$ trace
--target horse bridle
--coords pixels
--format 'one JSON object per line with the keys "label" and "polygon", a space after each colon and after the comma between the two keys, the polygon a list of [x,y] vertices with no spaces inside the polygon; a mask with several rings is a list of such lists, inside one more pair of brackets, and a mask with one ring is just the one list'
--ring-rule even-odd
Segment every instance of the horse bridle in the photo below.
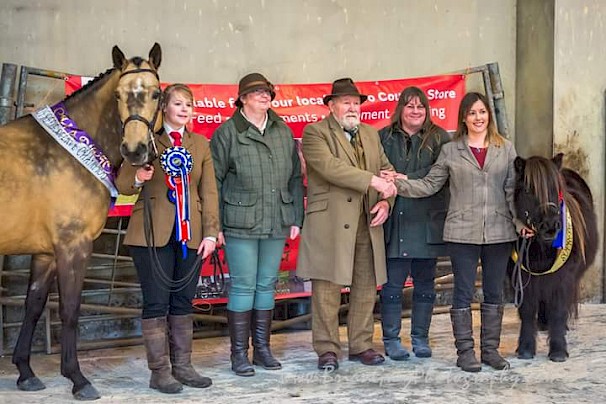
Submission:
{"label": "horse bridle", "polygon": [[[138,114],[132,114],[127,117],[122,123],[122,133],[124,133],[125,128],[128,123],[132,121],[139,121],[143,123],[148,128],[148,132],[149,142],[152,146],[154,154],[153,153],[153,158],[149,159],[148,163],[155,159],[158,155],[158,150],[155,141],[154,130],[161,106],[162,101],[162,97],[161,92],[158,101],[157,106],[151,121],[142,116]],[[157,79],[159,82],[159,76],[156,70],[146,68],[139,68],[120,73],[120,78],[126,75],[134,73],[152,73]]]}

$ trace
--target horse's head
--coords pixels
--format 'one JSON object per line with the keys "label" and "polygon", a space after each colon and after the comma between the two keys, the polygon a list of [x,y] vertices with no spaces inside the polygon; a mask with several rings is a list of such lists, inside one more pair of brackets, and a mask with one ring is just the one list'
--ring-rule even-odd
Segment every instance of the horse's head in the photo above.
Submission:
{"label": "horse's head", "polygon": [[122,72],[115,94],[118,101],[118,111],[122,122],[123,136],[120,151],[121,155],[133,165],[142,165],[151,161],[157,157],[154,141],[154,132],[161,126],[161,119],[158,118],[162,93],[157,70],[161,62],[161,48],[156,42],[149,52],[149,59],[146,61],[139,57],[135,57],[129,60],[117,46],[113,48],[112,55],[115,68]]}
{"label": "horse's head", "polygon": [[515,185],[514,201],[517,217],[533,230],[538,238],[547,241],[553,241],[562,227],[562,221],[560,213],[560,206],[563,197],[564,185],[560,172],[563,154],[559,153],[552,159],[536,156],[525,159],[517,157],[514,162],[516,180]]}

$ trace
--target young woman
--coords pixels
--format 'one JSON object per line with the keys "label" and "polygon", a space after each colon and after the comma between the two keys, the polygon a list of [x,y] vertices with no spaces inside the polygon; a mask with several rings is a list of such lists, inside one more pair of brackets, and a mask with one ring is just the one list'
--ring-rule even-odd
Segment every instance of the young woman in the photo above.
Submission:
{"label": "young woman", "polygon": [[[203,389],[212,383],[210,378],[200,376],[191,365],[193,324],[191,316],[193,299],[198,277],[193,275],[188,283],[184,281],[190,272],[200,270],[192,267],[198,254],[205,258],[213,252],[219,231],[218,199],[213,165],[209,143],[205,137],[188,131],[186,126],[191,120],[193,112],[193,94],[187,86],[182,84],[172,84],[165,89],[162,104],[163,130],[155,136],[159,157],[153,163],[139,168],[126,164],[121,167],[116,183],[118,190],[124,195],[135,194],[143,188],[150,198],[153,217],[153,232],[162,273],[158,273],[150,260],[145,235],[142,193],[133,208],[124,244],[129,246],[141,285],[143,297],[142,328],[149,367],[151,371],[150,387],[165,393],[176,393],[182,390],[182,384]],[[165,163],[179,155],[184,156],[186,172],[180,174]]]}
{"label": "young woman", "polygon": [[458,357],[457,364],[463,371],[476,372],[481,370],[481,365],[476,358],[472,330],[472,314],[470,306],[474,295],[478,260],[482,265],[482,285],[484,300],[481,306],[481,361],[496,369],[508,369],[509,363],[498,353],[503,311],[502,299],[504,278],[516,231],[513,221],[513,211],[514,161],[516,154],[513,144],[498,134],[486,97],[481,94],[473,92],[465,95],[460,105],[458,117],[458,127],[452,142],[443,145],[440,155],[428,175],[421,179],[408,179],[406,175],[400,175],[396,181],[399,195],[409,197],[424,197],[437,193],[449,179],[450,202],[444,230],[444,239],[447,243],[453,269],[454,279],[453,305],[450,311]]}

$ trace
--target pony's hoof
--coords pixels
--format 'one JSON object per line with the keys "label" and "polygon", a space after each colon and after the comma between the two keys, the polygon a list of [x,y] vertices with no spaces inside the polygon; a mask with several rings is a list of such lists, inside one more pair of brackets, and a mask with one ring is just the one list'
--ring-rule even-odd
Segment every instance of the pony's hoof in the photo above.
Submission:
{"label": "pony's hoof", "polygon": [[551,361],[556,362],[564,362],[567,360],[568,356],[565,352],[558,352],[556,353],[550,353],[548,356]]}
{"label": "pony's hoof", "polygon": [[534,358],[534,354],[530,352],[524,351],[522,351],[517,353],[517,358],[519,359],[526,360],[530,360]]}
{"label": "pony's hoof", "polygon": [[24,380],[20,382],[18,380],[17,385],[18,389],[24,391],[39,391],[45,389],[46,387],[41,381],[39,378],[34,376],[34,377],[29,378]]}
{"label": "pony's hoof", "polygon": [[87,384],[79,390],[74,392],[73,393],[74,398],[78,400],[85,401],[95,400],[100,398],[101,397],[98,391],[90,384]]}

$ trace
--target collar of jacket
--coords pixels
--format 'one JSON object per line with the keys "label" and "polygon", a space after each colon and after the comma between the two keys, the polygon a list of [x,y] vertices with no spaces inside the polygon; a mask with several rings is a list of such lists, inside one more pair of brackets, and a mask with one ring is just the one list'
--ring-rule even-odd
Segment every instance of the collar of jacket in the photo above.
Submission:
{"label": "collar of jacket", "polygon": [[[247,131],[250,126],[254,125],[248,121],[242,114],[240,111],[241,108],[237,108],[233,115],[231,119],[233,119],[237,132],[241,133]],[[273,123],[278,122],[283,120],[271,109],[268,109],[267,113],[268,115],[268,119],[266,129],[268,129]]]}

